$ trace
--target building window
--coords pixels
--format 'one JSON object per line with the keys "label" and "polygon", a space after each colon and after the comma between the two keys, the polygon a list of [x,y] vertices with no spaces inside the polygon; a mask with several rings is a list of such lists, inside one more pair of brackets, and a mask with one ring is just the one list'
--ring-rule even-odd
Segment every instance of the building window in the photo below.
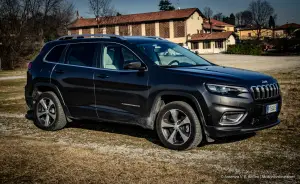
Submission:
{"label": "building window", "polygon": [[91,29],[82,29],[82,34],[91,34]]}
{"label": "building window", "polygon": [[183,43],[178,43],[178,46],[179,44],[182,48],[184,45]]}
{"label": "building window", "polygon": [[176,38],[181,37],[185,37],[185,21],[174,21],[174,37]]}
{"label": "building window", "polygon": [[248,37],[251,37],[251,33],[248,33]]}
{"label": "building window", "polygon": [[146,25],[145,23],[146,32],[146,36],[155,36],[155,23],[147,23]]}
{"label": "building window", "polygon": [[108,26],[110,27],[106,27],[106,34],[115,34],[115,26]]}
{"label": "building window", "polygon": [[132,25],[132,35],[135,36],[141,36],[142,35],[141,28],[142,30],[141,25],[142,24],[136,24]]}
{"label": "building window", "polygon": [[129,34],[128,26],[126,25],[121,25],[123,26],[119,26],[119,35],[124,36],[128,36]]}
{"label": "building window", "polygon": [[192,42],[191,44],[191,48],[192,50],[196,50],[199,49],[199,43],[197,42]]}
{"label": "building window", "polygon": [[204,41],[203,44],[203,49],[211,49],[211,42],[209,41]]}
{"label": "building window", "polygon": [[159,23],[159,27],[160,37],[166,38],[170,38],[170,33],[169,29],[170,31],[169,26],[169,21],[167,22],[161,22]]}
{"label": "building window", "polygon": [[76,30],[70,30],[71,34],[74,35],[79,34],[79,30],[78,29]]}
{"label": "building window", "polygon": [[103,29],[105,28],[98,27],[100,28],[96,27],[98,28],[94,28],[94,33],[97,34],[103,34]]}
{"label": "building window", "polygon": [[219,41],[215,41],[215,48],[223,48],[223,40],[217,40]]}

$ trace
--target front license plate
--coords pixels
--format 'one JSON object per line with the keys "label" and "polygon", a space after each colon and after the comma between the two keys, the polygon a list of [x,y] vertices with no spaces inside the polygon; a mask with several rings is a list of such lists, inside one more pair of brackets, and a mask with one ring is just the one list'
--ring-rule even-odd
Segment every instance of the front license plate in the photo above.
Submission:
{"label": "front license plate", "polygon": [[266,114],[274,113],[278,111],[278,104],[273,104],[271,105],[267,105],[266,108]]}

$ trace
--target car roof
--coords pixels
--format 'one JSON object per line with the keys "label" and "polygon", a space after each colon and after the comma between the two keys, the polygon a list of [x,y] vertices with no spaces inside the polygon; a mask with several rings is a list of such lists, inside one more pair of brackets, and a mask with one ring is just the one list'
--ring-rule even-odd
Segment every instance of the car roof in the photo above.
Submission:
{"label": "car roof", "polygon": [[168,42],[168,41],[162,38],[156,37],[137,36],[136,36],[120,36],[116,37],[110,37],[112,38],[107,37],[89,38],[84,38],[68,39],[56,40],[46,43],[49,45],[70,44],[68,43],[80,43],[84,42],[87,43],[92,42],[107,41],[121,43],[130,43],[134,44],[151,43]]}

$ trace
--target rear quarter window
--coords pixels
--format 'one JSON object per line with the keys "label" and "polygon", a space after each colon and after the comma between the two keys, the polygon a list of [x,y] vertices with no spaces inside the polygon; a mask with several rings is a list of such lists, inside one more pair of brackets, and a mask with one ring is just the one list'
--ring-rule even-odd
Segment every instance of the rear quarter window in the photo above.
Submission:
{"label": "rear quarter window", "polygon": [[46,61],[51,62],[59,62],[60,59],[64,50],[66,47],[66,45],[58,45],[60,46],[55,46],[48,54],[45,59]]}

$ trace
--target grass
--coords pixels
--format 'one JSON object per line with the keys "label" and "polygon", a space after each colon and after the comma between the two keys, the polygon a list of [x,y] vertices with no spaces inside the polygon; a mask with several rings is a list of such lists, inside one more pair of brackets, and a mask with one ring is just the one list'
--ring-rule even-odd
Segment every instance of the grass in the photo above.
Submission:
{"label": "grass", "polygon": [[16,70],[4,70],[0,71],[0,77],[4,77],[17,76],[25,76],[26,74],[26,69],[18,69]]}
{"label": "grass", "polygon": [[[283,101],[282,111],[280,117],[282,121],[279,126],[253,134],[242,136],[238,136],[221,139],[212,144],[208,144],[198,148],[184,152],[171,151],[162,147],[155,133],[138,127],[107,123],[101,123],[86,121],[76,121],[69,124],[67,128],[57,132],[50,132],[42,131],[35,127],[31,121],[21,118],[14,118],[0,117],[0,180],[4,183],[172,183],[259,183],[295,183],[299,180],[300,150],[300,79],[300,73],[297,68],[288,72],[271,72],[267,73],[278,79],[282,91]],[[24,114],[27,109],[23,98],[25,79],[20,80],[0,81],[0,113],[7,113]],[[273,176],[293,176],[297,178],[285,179],[262,179],[262,175]]]}
{"label": "grass", "polygon": [[27,107],[25,102],[24,93],[24,88],[26,81],[26,79],[18,79],[16,80],[6,80],[0,81],[0,113],[18,113],[25,114],[27,111]]}

